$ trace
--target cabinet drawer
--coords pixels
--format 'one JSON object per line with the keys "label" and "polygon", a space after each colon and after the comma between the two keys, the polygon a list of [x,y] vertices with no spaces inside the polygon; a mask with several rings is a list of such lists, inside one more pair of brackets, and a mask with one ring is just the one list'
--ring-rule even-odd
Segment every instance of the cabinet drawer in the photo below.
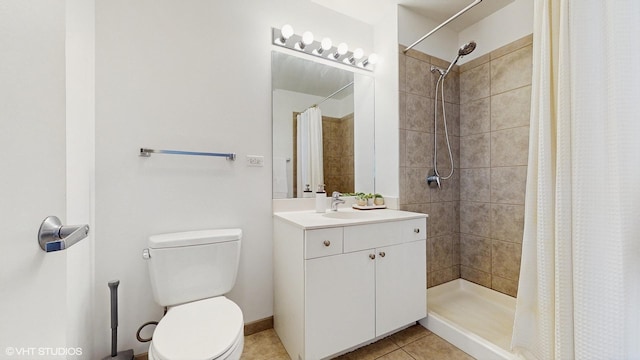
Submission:
{"label": "cabinet drawer", "polygon": [[344,253],[360,250],[392,245],[402,242],[401,237],[401,224],[405,222],[390,222],[352,226],[348,226],[344,228]]}
{"label": "cabinet drawer", "polygon": [[427,238],[427,223],[426,218],[417,219],[407,220],[402,222],[402,238],[404,242],[420,240],[423,240]]}
{"label": "cabinet drawer", "polygon": [[315,258],[343,253],[343,228],[326,228],[328,229],[308,230],[305,233],[305,259]]}

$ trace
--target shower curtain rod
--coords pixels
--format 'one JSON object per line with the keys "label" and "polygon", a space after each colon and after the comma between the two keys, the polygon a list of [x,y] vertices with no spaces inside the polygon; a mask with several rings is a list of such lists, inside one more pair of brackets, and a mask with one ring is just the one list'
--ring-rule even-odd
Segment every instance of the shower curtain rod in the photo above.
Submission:
{"label": "shower curtain rod", "polygon": [[473,7],[479,4],[483,0],[475,0],[475,1],[457,13],[425,35],[415,42],[407,47],[407,48],[403,50],[403,53],[405,53],[416,45],[418,44],[437,31]]}
{"label": "shower curtain rod", "polygon": [[331,98],[337,94],[344,90],[355,83],[352,80],[351,82],[345,85],[322,100],[321,101],[306,108],[305,110],[310,108],[312,107],[316,107],[327,100]]}

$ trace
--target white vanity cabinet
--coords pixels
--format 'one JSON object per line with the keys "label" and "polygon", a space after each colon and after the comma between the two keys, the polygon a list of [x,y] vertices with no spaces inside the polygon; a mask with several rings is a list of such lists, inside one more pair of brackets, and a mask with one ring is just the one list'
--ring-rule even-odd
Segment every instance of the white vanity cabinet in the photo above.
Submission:
{"label": "white vanity cabinet", "polygon": [[297,222],[282,212],[274,217],[274,327],[292,359],[320,360],[365,343],[426,317],[426,215],[406,212],[387,210],[389,214],[378,221],[365,223],[351,221],[329,222],[330,226],[305,226],[304,220]]}

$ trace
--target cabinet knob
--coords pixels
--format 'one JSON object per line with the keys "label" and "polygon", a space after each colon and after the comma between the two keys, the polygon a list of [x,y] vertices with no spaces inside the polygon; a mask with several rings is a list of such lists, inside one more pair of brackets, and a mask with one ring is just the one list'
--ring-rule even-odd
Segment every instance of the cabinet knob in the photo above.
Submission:
{"label": "cabinet knob", "polygon": [[328,240],[324,240],[323,242],[324,246],[328,247],[329,245],[330,247],[331,242]]}
{"label": "cabinet knob", "polygon": [[378,254],[382,257],[385,257],[386,255],[386,253],[385,252],[381,252]]}
{"label": "cabinet knob", "polygon": [[370,259],[374,260],[376,256],[375,254],[370,254],[369,257]]}
{"label": "cabinet knob", "polygon": [[414,231],[415,233],[419,233],[420,231],[420,229],[419,228],[415,228]]}

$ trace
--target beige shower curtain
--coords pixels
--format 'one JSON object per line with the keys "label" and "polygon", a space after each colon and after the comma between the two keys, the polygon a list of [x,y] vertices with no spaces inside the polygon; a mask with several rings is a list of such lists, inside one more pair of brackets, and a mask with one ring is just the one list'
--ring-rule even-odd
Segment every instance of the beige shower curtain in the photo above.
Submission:
{"label": "beige shower curtain", "polygon": [[640,359],[640,50],[637,45],[640,32],[640,0],[534,0],[534,40],[531,127],[522,261],[512,347],[520,356],[535,359]]}

